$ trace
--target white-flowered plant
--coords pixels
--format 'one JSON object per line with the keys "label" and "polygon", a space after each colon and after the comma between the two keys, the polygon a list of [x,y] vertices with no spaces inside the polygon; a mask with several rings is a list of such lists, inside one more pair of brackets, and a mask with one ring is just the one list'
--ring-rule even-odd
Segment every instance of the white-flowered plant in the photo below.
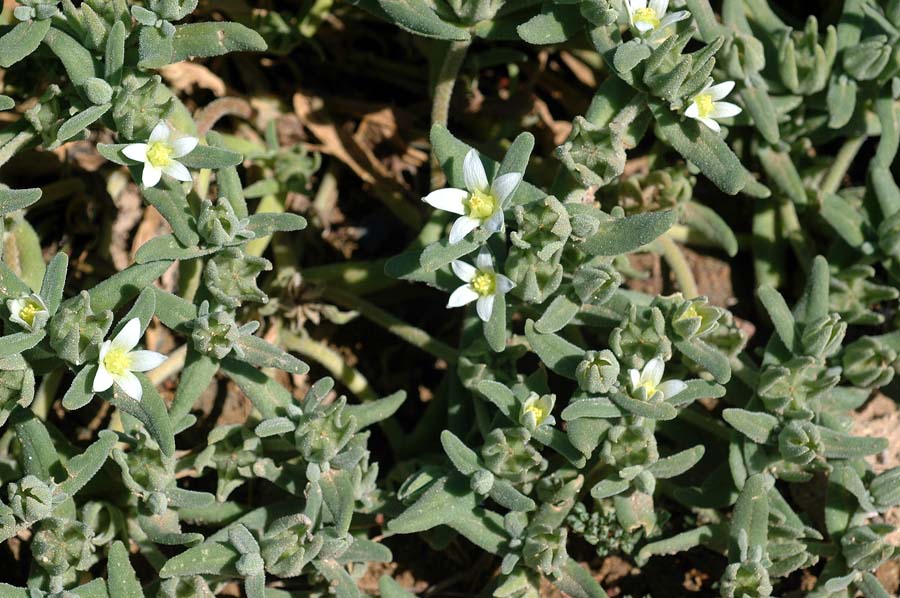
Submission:
{"label": "white-flowered plant", "polygon": [[699,121],[715,132],[720,132],[720,126],[716,119],[732,117],[742,112],[741,108],[733,103],[720,101],[732,91],[735,85],[734,81],[727,81],[714,85],[708,84],[702,91],[692,98],[691,102],[684,114],[688,117]]}
{"label": "white-flowered plant", "polygon": [[552,412],[555,406],[556,396],[553,394],[540,395],[532,391],[522,404],[521,413],[519,419],[519,423],[527,429],[532,432],[540,426],[553,426],[556,422]]}
{"label": "white-flowered plant", "polygon": [[661,358],[655,357],[645,364],[641,371],[630,369],[628,373],[631,386],[631,393],[634,398],[644,401],[661,401],[673,398],[687,387],[684,381],[678,380],[668,380],[662,383],[662,378],[664,374],[665,364]]}
{"label": "white-flowered plant", "polygon": [[7,300],[6,304],[10,314],[10,321],[20,326],[24,329],[30,332],[43,329],[47,322],[50,316],[49,311],[46,304],[41,296],[34,293],[15,299]]}
{"label": "white-flowered plant", "polygon": [[143,395],[141,382],[134,373],[153,370],[166,360],[165,355],[149,350],[134,350],[141,337],[141,324],[137,318],[131,318],[113,339],[104,341],[100,348],[97,371],[93,381],[93,392],[102,392],[107,390],[115,383],[132,399],[140,401]]}
{"label": "white-flowered plant", "polygon": [[451,264],[454,274],[466,284],[459,287],[451,294],[447,304],[448,308],[460,307],[475,301],[477,314],[482,321],[486,322],[490,319],[496,301],[504,301],[504,297],[515,285],[509,278],[495,271],[492,257],[488,248],[482,247],[476,258],[475,266],[459,260],[454,260]]}
{"label": "white-flowered plant", "polygon": [[662,31],[691,15],[688,11],[677,11],[667,14],[669,0],[648,0],[629,0],[625,0],[625,6],[628,13],[630,25],[642,35],[646,35],[655,31]]}
{"label": "white-flowered plant", "polygon": [[506,202],[516,189],[522,179],[522,174],[514,172],[498,176],[490,184],[477,152],[473,149],[466,154],[463,165],[464,180],[466,189],[447,188],[434,191],[423,198],[426,203],[438,209],[460,215],[451,228],[449,238],[450,244],[456,244],[475,229],[482,228],[491,234],[502,230],[504,222],[503,208]]}
{"label": "white-flowered plant", "polygon": [[136,143],[127,145],[122,151],[125,156],[143,164],[142,181],[144,187],[149,188],[156,186],[160,181],[163,173],[179,181],[186,182],[192,181],[191,173],[178,159],[192,152],[197,146],[199,142],[198,138],[189,136],[179,136],[162,120],[153,129],[147,143]]}

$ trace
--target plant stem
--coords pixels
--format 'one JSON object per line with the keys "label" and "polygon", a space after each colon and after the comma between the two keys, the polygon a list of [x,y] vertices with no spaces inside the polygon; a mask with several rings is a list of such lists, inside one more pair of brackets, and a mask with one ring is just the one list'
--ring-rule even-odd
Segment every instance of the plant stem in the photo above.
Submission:
{"label": "plant stem", "polygon": [[842,181],[846,173],[861,147],[866,140],[866,136],[862,135],[857,137],[850,138],[845,142],[836,155],[835,160],[822,182],[820,188],[820,198],[834,193],[839,189]]}
{"label": "plant stem", "polygon": [[681,249],[667,233],[660,236],[657,240],[664,258],[672,270],[678,285],[680,289],[686,298],[690,299],[700,296],[695,279],[690,266],[687,261],[684,254]]}
{"label": "plant stem", "polygon": [[[432,125],[439,124],[447,125],[448,121],[450,103],[458,74],[467,53],[471,41],[457,41],[449,43],[443,56],[441,65],[438,72],[434,89],[431,119]],[[432,164],[431,187],[432,191],[444,185],[445,177],[432,152]]]}
{"label": "plant stem", "polygon": [[678,415],[678,418],[695,427],[700,428],[710,433],[714,436],[727,442],[730,441],[731,435],[730,428],[727,427],[718,420],[711,417],[695,409],[686,408],[681,410]]}
{"label": "plant stem", "polygon": [[325,297],[347,308],[355,310],[371,321],[381,326],[393,334],[430,354],[451,364],[457,361],[457,350],[450,346],[434,338],[425,331],[405,322],[365,300],[349,292],[333,287],[327,287],[324,292]]}
{"label": "plant stem", "polygon": [[815,256],[815,251],[810,240],[801,226],[798,217],[795,206],[792,201],[781,201],[779,205],[779,214],[781,222],[783,236],[788,241],[797,257],[800,264],[804,271],[808,271]]}

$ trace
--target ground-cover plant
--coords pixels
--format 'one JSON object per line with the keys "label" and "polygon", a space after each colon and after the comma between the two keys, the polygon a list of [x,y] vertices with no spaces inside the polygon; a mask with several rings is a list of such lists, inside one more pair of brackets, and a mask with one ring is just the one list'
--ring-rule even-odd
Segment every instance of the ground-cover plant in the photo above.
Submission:
{"label": "ground-cover plant", "polygon": [[[895,176],[900,133],[900,1],[834,0],[810,16],[808,6],[752,0],[447,0],[315,1],[298,8],[239,2],[199,8],[197,0],[21,1],[3,10],[0,150],[2,230],[0,372],[0,558],[13,565],[0,575],[0,596],[340,596],[480,595],[605,597],[599,559],[618,558],[649,572],[618,594],[757,596],[890,596],[900,491],[900,463],[884,460],[898,440],[875,437],[854,426],[858,410],[875,398],[897,394],[900,196]],[[42,207],[67,202],[91,219],[95,192],[113,215],[112,233],[96,234],[81,253]],[[732,303],[707,295],[688,245],[730,259],[736,281]],[[386,93],[370,77],[390,81],[389,106],[403,93],[419,94],[406,125],[389,107],[370,108],[365,95]],[[690,554],[702,561],[699,588],[651,573],[659,563],[675,563],[685,578]],[[569,101],[572,86],[545,66],[558,57],[590,92],[589,102]],[[62,156],[51,177],[30,175],[26,161]],[[368,28],[403,56],[385,60],[369,48]],[[341,82],[337,65],[308,53],[342,55],[357,71]],[[641,284],[647,257],[666,266],[655,287]],[[125,252],[114,228],[138,221],[132,245]],[[356,109],[364,113],[355,131],[332,120]],[[534,94],[546,75],[553,108]],[[108,247],[118,247],[119,265],[103,267]],[[351,84],[354,101],[330,92]],[[509,108],[529,96],[534,112]]]}

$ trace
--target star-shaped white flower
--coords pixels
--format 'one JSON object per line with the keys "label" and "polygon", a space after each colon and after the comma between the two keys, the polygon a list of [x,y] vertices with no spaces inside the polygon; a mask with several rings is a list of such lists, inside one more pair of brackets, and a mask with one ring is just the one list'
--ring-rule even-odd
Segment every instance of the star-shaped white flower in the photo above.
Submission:
{"label": "star-shaped white flower", "polygon": [[135,161],[143,163],[142,182],[145,188],[151,188],[158,184],[163,173],[183,182],[189,182],[193,179],[188,169],[176,159],[189,154],[197,147],[199,141],[196,137],[185,136],[176,138],[174,133],[166,123],[161,120],[151,132],[148,143],[135,143],[127,146],[121,151],[125,156]]}
{"label": "star-shaped white flower", "polygon": [[7,300],[6,304],[10,314],[10,321],[30,332],[43,329],[49,319],[50,314],[44,301],[40,295],[32,293],[16,299]]}
{"label": "star-shaped white flower", "polygon": [[635,28],[642,35],[658,30],[664,30],[670,26],[691,16],[688,11],[678,11],[667,14],[669,0],[648,0],[629,0],[625,0],[625,4],[631,26]]}
{"label": "star-shaped white flower", "polygon": [[646,363],[640,372],[636,369],[630,369],[628,373],[630,379],[632,396],[640,400],[649,401],[660,401],[672,398],[684,390],[688,386],[681,380],[670,380],[661,383],[664,372],[665,364],[661,358],[655,357]]}
{"label": "star-shaped white flower", "polygon": [[504,301],[504,295],[516,286],[508,277],[495,272],[491,255],[487,247],[482,247],[477,256],[475,267],[463,261],[455,260],[450,263],[455,275],[466,284],[459,287],[452,293],[448,301],[447,308],[453,308],[463,306],[476,300],[476,310],[480,319],[485,322],[489,321],[496,300]]}
{"label": "star-shaped white flower", "polygon": [[434,191],[423,198],[426,203],[438,209],[460,215],[451,228],[449,239],[451,244],[457,243],[475,229],[481,227],[491,233],[502,230],[504,222],[503,208],[506,201],[513,193],[522,179],[522,173],[508,173],[497,177],[489,185],[484,167],[476,151],[471,149],[465,156],[463,166],[464,181],[466,189],[447,188]]}
{"label": "star-shaped white flower", "polygon": [[732,91],[735,85],[734,81],[726,81],[715,85],[709,84],[698,94],[692,99],[691,103],[685,111],[685,116],[699,121],[715,132],[720,132],[721,128],[715,119],[732,117],[742,112],[741,108],[733,103],[720,101]]}
{"label": "star-shaped white flower", "polygon": [[166,360],[166,356],[156,352],[147,350],[133,350],[140,340],[141,334],[140,320],[132,318],[113,339],[104,341],[100,349],[97,372],[93,381],[93,392],[101,392],[107,390],[115,383],[132,399],[140,401],[142,397],[142,384],[133,372],[144,372],[154,369]]}

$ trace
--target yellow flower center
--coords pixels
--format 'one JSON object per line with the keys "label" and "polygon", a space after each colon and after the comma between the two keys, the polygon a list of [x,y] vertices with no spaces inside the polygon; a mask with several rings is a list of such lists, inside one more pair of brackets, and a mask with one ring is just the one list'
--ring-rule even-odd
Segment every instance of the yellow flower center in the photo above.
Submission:
{"label": "yellow flower center", "polygon": [[636,393],[640,389],[645,389],[647,398],[652,398],[657,391],[657,387],[652,381],[648,380],[641,383],[634,389]]}
{"label": "yellow flower center", "polygon": [[480,220],[487,220],[495,212],[497,205],[497,201],[493,195],[489,193],[486,194],[479,191],[474,191],[470,196],[467,202],[468,217]]}
{"label": "yellow flower center", "polygon": [[714,100],[710,94],[700,94],[694,98],[693,103],[697,106],[698,114],[701,118],[707,118],[714,112]]}
{"label": "yellow flower center", "polygon": [[535,417],[536,423],[538,426],[547,418],[548,412],[545,407],[536,402],[524,407],[524,413],[533,413]]}
{"label": "yellow flower center", "polygon": [[120,348],[112,347],[107,353],[104,359],[104,365],[106,369],[110,374],[118,376],[122,375],[129,371],[131,366],[131,359],[128,352]]}
{"label": "yellow flower center", "polygon": [[640,8],[635,11],[633,19],[635,23],[639,22],[643,22],[648,24],[655,29],[660,26],[660,20],[655,9],[648,7],[644,8]]}
{"label": "yellow flower center", "polygon": [[167,166],[171,163],[172,159],[173,148],[168,143],[160,141],[150,143],[147,153],[147,159],[150,164],[157,168],[162,168]]}
{"label": "yellow flower center", "polygon": [[473,278],[470,283],[472,290],[482,297],[490,296],[494,294],[496,289],[496,276],[493,272],[479,271]]}
{"label": "yellow flower center", "polygon": [[43,307],[36,301],[32,299],[28,299],[25,304],[21,309],[18,315],[30,327],[34,325],[34,321],[37,313],[44,311]]}

